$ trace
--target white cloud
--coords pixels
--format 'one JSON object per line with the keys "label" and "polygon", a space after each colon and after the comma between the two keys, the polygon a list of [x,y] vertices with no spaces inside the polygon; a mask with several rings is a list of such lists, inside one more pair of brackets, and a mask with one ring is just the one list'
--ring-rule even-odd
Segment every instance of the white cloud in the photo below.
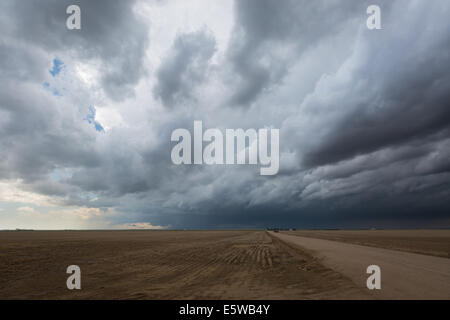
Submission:
{"label": "white cloud", "polygon": [[30,207],[24,206],[25,207],[20,207],[16,210],[19,212],[25,213],[28,214],[36,213],[36,210],[35,209]]}
{"label": "white cloud", "polygon": [[38,206],[51,206],[55,205],[55,201],[51,197],[47,196],[37,193],[28,191],[24,191],[24,185],[18,180],[16,181],[0,181],[0,201],[4,202],[32,204]]}
{"label": "white cloud", "polygon": [[161,230],[169,228],[168,226],[155,226],[147,222],[139,222],[135,223],[129,223],[117,225],[114,226],[114,229],[140,229],[157,230]]}

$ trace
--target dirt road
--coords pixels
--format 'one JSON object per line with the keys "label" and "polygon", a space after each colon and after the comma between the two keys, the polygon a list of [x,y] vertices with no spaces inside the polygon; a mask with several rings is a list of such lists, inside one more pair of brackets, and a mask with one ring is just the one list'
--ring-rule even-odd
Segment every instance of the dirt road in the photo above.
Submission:
{"label": "dirt road", "polygon": [[[270,232],[271,235],[285,242],[310,251],[314,256],[318,257],[323,264],[349,278],[360,288],[366,288],[365,290],[375,297],[383,299],[450,299],[450,259],[386,249],[358,245],[334,241]],[[381,269],[381,290],[367,290],[366,285],[367,276],[366,268],[370,265],[378,265]]]}

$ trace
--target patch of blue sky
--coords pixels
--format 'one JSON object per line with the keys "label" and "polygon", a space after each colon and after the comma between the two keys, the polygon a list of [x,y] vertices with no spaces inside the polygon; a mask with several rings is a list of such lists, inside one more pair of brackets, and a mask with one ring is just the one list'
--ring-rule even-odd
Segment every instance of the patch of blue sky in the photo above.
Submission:
{"label": "patch of blue sky", "polygon": [[91,106],[89,106],[88,113],[84,119],[85,120],[89,122],[91,124],[93,124],[97,132],[104,132],[104,128],[103,127],[100,123],[95,120],[96,115],[96,111],[95,107]]}
{"label": "patch of blue sky", "polygon": [[56,77],[61,71],[64,67],[64,62],[60,60],[57,58],[56,57],[53,61],[53,65],[52,69],[49,70],[49,73],[54,77]]}
{"label": "patch of blue sky", "polygon": [[50,174],[51,179],[57,182],[58,182],[69,179],[72,177],[74,170],[69,168],[54,168]]}
{"label": "patch of blue sky", "polygon": [[53,91],[53,95],[58,96],[62,96],[62,94],[56,89],[54,87],[52,93]]}
{"label": "patch of blue sky", "polygon": [[80,198],[81,198],[88,201],[92,202],[98,200],[98,195],[96,193],[92,192],[83,192],[79,194]]}
{"label": "patch of blue sky", "polygon": [[62,179],[61,178],[57,171],[55,170],[51,172],[50,175],[50,176],[52,179],[53,180],[57,182],[58,182]]}
{"label": "patch of blue sky", "polygon": [[44,82],[43,85],[44,89],[48,90],[55,96],[63,96],[59,90],[55,88],[51,87],[50,83],[48,82]]}

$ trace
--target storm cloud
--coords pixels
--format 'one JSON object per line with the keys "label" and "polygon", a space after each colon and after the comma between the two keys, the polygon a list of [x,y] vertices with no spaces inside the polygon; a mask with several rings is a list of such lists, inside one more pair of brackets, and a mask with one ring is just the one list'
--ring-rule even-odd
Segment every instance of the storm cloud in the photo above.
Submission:
{"label": "storm cloud", "polygon": [[[0,228],[41,226],[38,221],[49,214],[60,227],[66,216],[81,218],[66,227],[105,228],[121,225],[145,225],[176,228],[297,227],[450,227],[450,75],[447,67],[450,63],[450,4],[446,1],[377,1],[381,9],[382,30],[368,30],[366,8],[374,1],[310,1],[238,0],[229,6],[209,1],[186,5],[181,1],[47,1],[1,1],[0,13],[0,198]],[[276,176],[260,176],[258,166],[218,166],[174,165],[171,161],[171,132],[178,128],[193,129],[193,120],[202,120],[206,128],[280,128],[280,170]],[[82,30],[66,30],[66,7],[71,4],[80,5],[82,21]],[[21,217],[24,206],[32,208],[37,215],[27,212],[28,225]]]}

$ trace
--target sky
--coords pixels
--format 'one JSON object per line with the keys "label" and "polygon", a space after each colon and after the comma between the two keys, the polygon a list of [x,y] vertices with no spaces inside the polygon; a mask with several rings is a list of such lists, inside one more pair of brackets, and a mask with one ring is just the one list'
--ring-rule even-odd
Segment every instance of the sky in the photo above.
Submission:
{"label": "sky", "polygon": [[[0,8],[0,229],[156,229],[297,227],[303,228],[449,228],[450,223],[450,2],[446,0],[354,0],[220,0],[134,0],[50,0],[28,1],[2,0]],[[276,175],[262,177],[256,165],[175,165],[171,160],[171,133],[179,127],[192,131],[194,120],[202,121],[204,128],[232,129],[279,128],[280,168]],[[377,4],[381,10],[381,30],[369,30],[366,25],[368,5]],[[74,4],[81,8],[81,30],[68,30],[66,7]]]}

